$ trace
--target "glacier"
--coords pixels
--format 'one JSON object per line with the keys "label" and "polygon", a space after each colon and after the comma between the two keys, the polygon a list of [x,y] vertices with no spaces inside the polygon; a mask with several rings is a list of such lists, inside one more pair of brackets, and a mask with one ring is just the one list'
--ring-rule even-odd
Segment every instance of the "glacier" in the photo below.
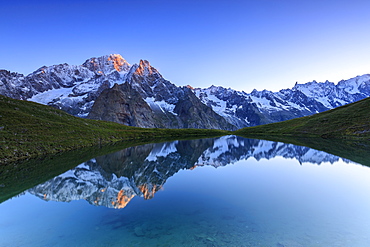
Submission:
{"label": "glacier", "polygon": [[[282,89],[277,92],[266,90],[259,91],[255,90],[249,93],[219,86],[211,86],[207,88],[179,87],[164,79],[160,73],[145,60],[141,60],[138,64],[129,64],[120,54],[111,54],[103,56],[90,58],[80,65],[74,65],[62,64],[42,67],[28,75],[24,75],[6,70],[0,70],[0,94],[16,99],[27,100],[55,107],[78,117],[88,117],[103,91],[110,90],[116,85],[131,84],[125,90],[132,90],[125,93],[126,97],[134,97],[133,91],[137,91],[144,102],[139,104],[153,112],[161,115],[152,117],[151,121],[163,119],[161,123],[145,124],[139,125],[144,121],[131,121],[134,126],[145,127],[187,127],[194,119],[187,120],[202,112],[200,119],[205,120],[207,115],[210,120],[190,126],[197,128],[213,128],[234,129],[270,123],[311,115],[363,99],[370,96],[370,74],[362,75],[335,83],[327,81],[323,82],[314,81],[301,84],[296,83],[292,88]],[[192,116],[187,115],[185,120],[184,113],[192,107],[196,107]],[[228,124],[215,125],[211,123],[224,121]],[[132,114],[138,110],[134,109],[132,111],[124,114]],[[192,97],[191,91],[201,103]],[[102,116],[97,116],[98,119],[107,120]],[[119,111],[111,114],[121,114]]]}

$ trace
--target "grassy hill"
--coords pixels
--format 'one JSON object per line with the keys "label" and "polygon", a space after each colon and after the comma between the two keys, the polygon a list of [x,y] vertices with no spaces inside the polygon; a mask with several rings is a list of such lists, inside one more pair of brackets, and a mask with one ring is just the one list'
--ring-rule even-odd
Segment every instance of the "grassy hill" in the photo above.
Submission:
{"label": "grassy hill", "polygon": [[370,140],[370,98],[366,99],[328,111],[310,116],[282,122],[247,128],[232,132],[217,130],[185,129],[150,129],[131,127],[115,123],[78,118],[59,110],[32,102],[16,100],[0,95],[0,164],[47,154],[54,154],[96,145],[101,146],[122,141],[130,141],[151,142],[160,140],[172,140],[176,139],[218,136],[232,133],[241,136],[255,138],[280,140],[284,138],[301,137],[317,137],[329,139],[353,139]]}
{"label": "grassy hill", "polygon": [[78,118],[51,107],[32,102],[17,100],[0,95],[0,163],[8,163],[12,161],[34,157],[49,154],[54,154],[85,147],[97,145],[101,146],[110,143],[133,140],[137,140],[150,142],[158,138],[170,140],[176,139],[217,136],[230,133],[226,131],[216,130],[186,129],[148,129],[132,127],[110,122],[100,121]]}
{"label": "grassy hill", "polygon": [[264,125],[246,128],[244,128],[234,132],[234,134],[246,137],[259,137],[263,139],[267,137],[319,137],[327,139],[355,139],[370,140],[370,98],[367,98],[360,101],[340,107],[324,112],[309,116],[290,120],[282,122]]}
{"label": "grassy hill", "polygon": [[370,158],[368,150],[370,149],[370,97],[363,100],[337,108],[310,116],[290,120],[282,122],[252,127],[237,130],[233,134],[249,138],[255,138],[281,142],[290,143],[301,146],[306,146],[314,149],[319,150],[339,156],[370,167]]}
{"label": "grassy hill", "polygon": [[[370,99],[365,99],[361,101],[311,116],[277,123],[242,129],[234,132],[215,130],[185,129],[147,129],[131,127],[110,122],[77,118],[51,107],[30,102],[11,99],[0,95],[0,203],[75,166],[87,160],[103,154],[119,150],[126,147],[152,142],[191,138],[219,136],[229,134],[235,134],[246,137],[286,142],[321,150],[370,166],[370,159],[368,152],[370,145]],[[11,161],[18,161],[15,166]],[[26,160],[35,157],[39,158]]]}

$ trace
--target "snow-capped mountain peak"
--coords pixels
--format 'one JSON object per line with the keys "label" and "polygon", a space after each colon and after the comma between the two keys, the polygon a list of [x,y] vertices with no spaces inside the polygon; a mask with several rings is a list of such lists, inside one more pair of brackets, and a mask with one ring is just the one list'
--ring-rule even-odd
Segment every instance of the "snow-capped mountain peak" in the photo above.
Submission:
{"label": "snow-capped mountain peak", "polygon": [[107,55],[95,58],[95,57],[89,59],[84,62],[82,66],[85,67],[97,74],[107,75],[115,71],[119,72],[123,72],[125,73],[129,71],[130,67],[130,65],[121,55],[117,54],[110,54],[112,55]]}
{"label": "snow-capped mountain peak", "polygon": [[160,73],[155,69],[155,68],[150,65],[149,61],[145,60],[140,60],[140,62],[134,73],[141,76],[149,76],[155,73],[158,74]]}
{"label": "snow-capped mountain peak", "polygon": [[322,82],[318,82],[314,81],[303,84],[296,84],[292,89],[283,89],[278,92],[274,92],[267,90],[258,91],[254,89],[251,93],[239,92],[221,87],[212,86],[204,89],[196,88],[193,90],[203,103],[209,106],[220,115],[239,128],[281,121],[314,114],[357,101],[370,96],[370,75],[367,74],[350,79],[341,81],[337,84],[328,81]]}
{"label": "snow-capped mountain peak", "polygon": [[[42,67],[26,76],[0,69],[0,94],[13,98],[33,101],[58,108],[76,116],[85,117],[117,122],[140,127],[183,128],[211,128],[234,129],[281,121],[314,114],[363,99],[370,96],[370,73],[341,81],[337,84],[328,81],[322,82],[313,81],[303,84],[296,83],[294,87],[274,92],[267,90],[258,91],[254,90],[250,93],[212,85],[208,88],[179,87],[166,80],[147,60],[142,60],[138,63],[131,65],[119,54],[112,54],[103,56],[90,58],[81,65],[74,65],[62,64]],[[97,100],[105,90],[114,90],[112,94],[106,93],[103,100]],[[97,111],[93,112],[93,106],[100,101]],[[114,84],[119,85],[113,89]]]}
{"label": "snow-capped mountain peak", "polygon": [[343,80],[338,83],[338,88],[342,89],[348,93],[352,94],[361,93],[362,90],[363,92],[363,89],[368,88],[370,83],[370,74],[364,74],[366,75],[358,76],[357,76],[348,80]]}

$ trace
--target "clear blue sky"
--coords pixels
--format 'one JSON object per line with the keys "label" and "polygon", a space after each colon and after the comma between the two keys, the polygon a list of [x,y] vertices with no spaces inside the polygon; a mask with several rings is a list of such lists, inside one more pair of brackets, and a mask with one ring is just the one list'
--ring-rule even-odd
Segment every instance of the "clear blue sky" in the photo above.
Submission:
{"label": "clear blue sky", "polygon": [[0,37],[0,68],[27,74],[42,66],[63,63],[79,65],[89,58],[114,53],[120,54],[131,64],[138,63],[140,59],[146,59],[161,72],[164,77],[179,86],[189,84],[195,87],[207,87],[213,84],[250,92],[255,88],[259,90],[266,89],[274,91],[284,88],[292,87],[296,81],[303,83],[314,80],[321,81],[329,80],[334,82],[370,72],[370,1],[366,0],[313,0],[307,1],[291,0],[182,0],[100,1],[96,0],[30,1],[2,1],[0,20],[1,26]]}

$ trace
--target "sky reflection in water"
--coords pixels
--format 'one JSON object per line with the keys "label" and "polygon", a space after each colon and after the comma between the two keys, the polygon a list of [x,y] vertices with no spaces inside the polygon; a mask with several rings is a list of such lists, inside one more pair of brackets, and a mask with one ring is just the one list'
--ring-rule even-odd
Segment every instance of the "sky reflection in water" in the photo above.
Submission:
{"label": "sky reflection in water", "polygon": [[233,136],[219,138],[146,145],[127,149],[91,160],[53,179],[28,190],[25,194],[0,204],[0,246],[280,246],[369,246],[370,217],[369,208],[370,171],[368,167],[354,164],[335,156],[307,148],[287,144],[245,139]]}

